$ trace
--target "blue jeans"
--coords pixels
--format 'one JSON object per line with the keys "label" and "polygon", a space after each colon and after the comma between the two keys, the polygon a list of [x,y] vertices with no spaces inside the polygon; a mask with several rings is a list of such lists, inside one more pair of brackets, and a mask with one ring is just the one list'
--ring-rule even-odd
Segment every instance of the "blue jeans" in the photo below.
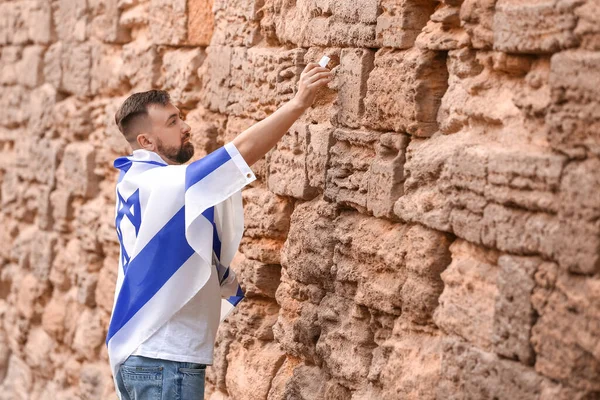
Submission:
{"label": "blue jeans", "polygon": [[116,377],[118,389],[123,400],[204,400],[205,365],[185,362],[180,362],[149,358],[140,356],[130,356],[121,366]]}

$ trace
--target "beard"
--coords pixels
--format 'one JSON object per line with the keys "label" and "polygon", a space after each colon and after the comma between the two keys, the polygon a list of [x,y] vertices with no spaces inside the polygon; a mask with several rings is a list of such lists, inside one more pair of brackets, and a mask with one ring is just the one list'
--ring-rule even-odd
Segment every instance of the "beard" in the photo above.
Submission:
{"label": "beard", "polygon": [[179,147],[173,146],[165,146],[159,138],[157,141],[157,148],[159,155],[163,156],[173,162],[179,164],[183,164],[190,160],[193,156],[195,150],[193,144],[190,142],[183,142]]}

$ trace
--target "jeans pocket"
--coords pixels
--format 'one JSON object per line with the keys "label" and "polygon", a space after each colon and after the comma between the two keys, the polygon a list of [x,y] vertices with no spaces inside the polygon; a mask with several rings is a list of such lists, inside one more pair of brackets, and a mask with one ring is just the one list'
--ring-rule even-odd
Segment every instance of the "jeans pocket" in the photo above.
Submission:
{"label": "jeans pocket", "polygon": [[132,400],[145,399],[160,400],[162,396],[163,367],[128,366],[122,365],[120,369],[121,378],[124,386]]}
{"label": "jeans pocket", "polygon": [[204,397],[205,375],[205,365],[198,368],[179,368],[179,372],[181,375],[181,391],[182,399],[189,400],[202,400]]}
{"label": "jeans pocket", "polygon": [[205,368],[207,368],[203,365],[197,368],[179,368],[179,372],[183,373],[184,374],[193,374],[191,375],[204,374],[205,372]]}

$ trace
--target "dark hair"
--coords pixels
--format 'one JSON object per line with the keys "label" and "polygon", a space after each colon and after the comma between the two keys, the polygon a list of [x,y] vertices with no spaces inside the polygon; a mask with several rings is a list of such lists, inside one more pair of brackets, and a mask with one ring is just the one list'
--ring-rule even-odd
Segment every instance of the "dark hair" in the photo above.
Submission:
{"label": "dark hair", "polygon": [[131,142],[135,140],[134,133],[134,122],[139,119],[148,115],[148,106],[152,104],[159,104],[165,107],[170,101],[170,97],[168,92],[161,90],[150,90],[150,91],[135,93],[130,96],[126,99],[118,110],[115,115],[115,121],[119,129],[128,141]]}

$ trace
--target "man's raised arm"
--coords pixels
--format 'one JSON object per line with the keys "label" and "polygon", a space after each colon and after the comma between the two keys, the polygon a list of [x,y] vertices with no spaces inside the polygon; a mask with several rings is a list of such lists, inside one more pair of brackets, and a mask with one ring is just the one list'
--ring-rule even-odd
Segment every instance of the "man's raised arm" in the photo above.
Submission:
{"label": "man's raised arm", "polygon": [[270,149],[274,147],[297,119],[312,105],[318,88],[326,85],[332,80],[332,75],[328,68],[320,67],[318,63],[309,63],[305,68],[300,77],[296,96],[268,117],[252,126],[237,136],[232,142],[236,147],[248,165],[252,165],[263,157]]}

